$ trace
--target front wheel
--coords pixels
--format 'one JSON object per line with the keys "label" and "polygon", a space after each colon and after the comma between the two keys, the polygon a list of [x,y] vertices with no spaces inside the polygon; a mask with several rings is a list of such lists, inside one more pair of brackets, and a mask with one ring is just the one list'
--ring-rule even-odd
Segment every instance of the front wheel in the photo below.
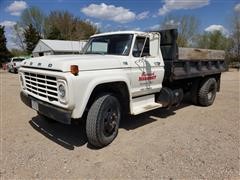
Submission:
{"label": "front wheel", "polygon": [[88,113],[86,123],[86,132],[88,140],[89,143],[96,147],[103,147],[109,144],[114,140],[118,133],[118,129],[121,117],[121,106],[118,99],[115,96],[110,94],[106,94],[97,98],[92,105]]}

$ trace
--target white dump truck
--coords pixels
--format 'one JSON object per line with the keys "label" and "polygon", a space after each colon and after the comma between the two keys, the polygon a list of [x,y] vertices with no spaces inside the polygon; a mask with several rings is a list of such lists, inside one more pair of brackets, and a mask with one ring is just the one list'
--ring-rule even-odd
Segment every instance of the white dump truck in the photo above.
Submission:
{"label": "white dump truck", "polygon": [[85,47],[82,55],[64,55],[41,57],[33,58],[23,62],[19,72],[21,87],[21,98],[24,103],[38,112],[40,116],[54,120],[62,123],[69,124],[80,119],[86,121],[86,132],[89,143],[97,147],[103,147],[111,143],[117,135],[120,121],[128,114],[136,115],[142,113],[158,108],[165,107],[169,108],[180,104],[185,93],[191,93],[192,100],[194,104],[202,106],[208,106],[213,104],[216,94],[220,89],[220,84],[221,72],[226,71],[226,65],[224,59],[224,52],[211,50],[178,48],[176,41],[177,39],[177,30],[173,29],[156,32],[120,31],[93,35]]}

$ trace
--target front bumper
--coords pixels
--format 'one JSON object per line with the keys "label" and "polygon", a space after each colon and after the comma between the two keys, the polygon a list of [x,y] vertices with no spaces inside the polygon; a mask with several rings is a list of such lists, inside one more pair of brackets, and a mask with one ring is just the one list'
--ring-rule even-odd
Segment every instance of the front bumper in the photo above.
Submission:
{"label": "front bumper", "polygon": [[71,116],[72,112],[68,110],[67,110],[57,107],[54,106],[39,100],[31,96],[26,95],[25,93],[21,92],[20,95],[22,102],[31,108],[32,108],[32,101],[34,101],[38,103],[38,112],[49,118],[53,119],[64,124],[71,124]]}

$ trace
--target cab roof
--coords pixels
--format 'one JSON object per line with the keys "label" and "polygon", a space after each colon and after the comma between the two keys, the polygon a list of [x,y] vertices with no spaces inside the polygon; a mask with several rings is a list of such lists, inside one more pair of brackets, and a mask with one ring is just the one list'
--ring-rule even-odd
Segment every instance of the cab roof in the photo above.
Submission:
{"label": "cab roof", "polygon": [[109,35],[124,34],[143,34],[147,32],[135,31],[113,31],[115,32],[110,32],[97,34],[90,36],[93,37],[104,36]]}

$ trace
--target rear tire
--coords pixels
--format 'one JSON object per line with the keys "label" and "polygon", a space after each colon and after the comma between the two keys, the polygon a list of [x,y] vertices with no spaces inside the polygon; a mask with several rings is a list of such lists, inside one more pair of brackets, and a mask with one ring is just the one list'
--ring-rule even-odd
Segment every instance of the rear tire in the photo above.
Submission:
{"label": "rear tire", "polygon": [[114,95],[110,94],[106,94],[97,98],[92,105],[88,113],[86,123],[86,132],[88,140],[89,143],[94,146],[97,147],[101,148],[111,143],[116,137],[118,133],[118,129],[120,121],[122,115],[121,110],[121,106],[119,101]]}
{"label": "rear tire", "polygon": [[215,79],[214,78],[210,78],[208,79],[202,83],[198,92],[198,103],[202,106],[208,106],[212,105],[215,99],[217,90],[217,83]]}

